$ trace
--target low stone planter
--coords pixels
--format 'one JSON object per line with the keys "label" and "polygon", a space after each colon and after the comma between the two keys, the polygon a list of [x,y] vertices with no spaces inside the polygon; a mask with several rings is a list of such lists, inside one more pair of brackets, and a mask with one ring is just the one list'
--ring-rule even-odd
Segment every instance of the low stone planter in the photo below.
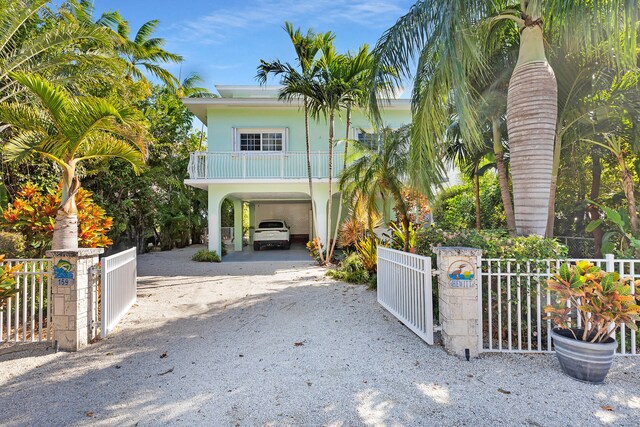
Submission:
{"label": "low stone planter", "polygon": [[[613,338],[609,338],[603,343],[592,343],[579,340],[576,340],[570,330],[555,328],[551,332],[557,357],[564,372],[569,376],[578,380],[594,384],[598,384],[603,382],[612,364],[614,353],[617,347],[617,341]],[[576,336],[580,336],[584,330],[581,329],[574,329]]]}

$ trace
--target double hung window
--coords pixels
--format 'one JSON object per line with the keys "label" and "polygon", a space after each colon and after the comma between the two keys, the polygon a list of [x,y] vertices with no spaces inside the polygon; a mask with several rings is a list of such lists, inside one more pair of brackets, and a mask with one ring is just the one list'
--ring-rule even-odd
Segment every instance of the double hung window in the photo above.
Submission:
{"label": "double hung window", "polygon": [[236,129],[236,151],[250,151],[277,152],[285,150],[286,140],[286,129]]}

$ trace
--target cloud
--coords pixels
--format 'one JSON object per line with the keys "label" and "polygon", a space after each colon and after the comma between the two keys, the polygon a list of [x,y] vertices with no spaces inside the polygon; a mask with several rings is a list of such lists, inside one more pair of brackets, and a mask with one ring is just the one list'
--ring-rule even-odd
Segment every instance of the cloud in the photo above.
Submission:
{"label": "cloud", "polygon": [[176,24],[174,28],[177,32],[176,37],[184,42],[196,42],[200,44],[220,44],[233,38],[233,34],[239,31],[247,31],[252,32],[267,27],[276,25],[280,26],[286,20],[294,21],[298,24],[311,23],[329,23],[336,25],[343,23],[350,23],[373,29],[378,29],[382,26],[388,25],[389,16],[400,16],[407,11],[400,4],[399,0],[318,0],[311,2],[295,0],[269,0],[263,1],[240,2],[240,6],[233,8],[220,8],[194,20],[187,21]]}

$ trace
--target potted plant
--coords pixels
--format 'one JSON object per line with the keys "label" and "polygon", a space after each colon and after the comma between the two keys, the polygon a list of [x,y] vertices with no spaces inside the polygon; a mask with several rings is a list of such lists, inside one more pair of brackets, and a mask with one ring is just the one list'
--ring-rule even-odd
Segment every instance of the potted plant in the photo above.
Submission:
{"label": "potted plant", "polygon": [[[640,317],[640,306],[636,304],[635,295],[631,294],[630,279],[621,279],[618,273],[606,273],[588,261],[581,261],[573,266],[563,264],[558,273],[548,280],[546,288],[557,295],[557,305],[550,305],[544,308],[548,319],[552,320],[556,326],[551,332],[557,357],[564,372],[568,375],[579,380],[592,383],[602,383],[610,368],[617,345],[614,337],[616,329],[623,323],[632,330],[637,330],[636,322]],[[635,284],[640,285],[640,279]]]}

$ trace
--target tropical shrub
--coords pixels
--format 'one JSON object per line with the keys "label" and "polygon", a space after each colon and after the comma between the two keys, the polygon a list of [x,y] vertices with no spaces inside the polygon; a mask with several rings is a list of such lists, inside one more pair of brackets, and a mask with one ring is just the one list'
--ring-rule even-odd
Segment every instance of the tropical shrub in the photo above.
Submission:
{"label": "tropical shrub", "polygon": [[377,246],[381,243],[380,239],[374,235],[370,235],[362,239],[355,243],[355,246],[358,254],[362,262],[363,268],[371,274],[375,274],[377,271]]}
{"label": "tropical shrub", "polygon": [[586,228],[586,232],[591,232],[603,224],[607,226],[609,231],[605,232],[602,239],[601,254],[613,253],[622,258],[632,258],[640,256],[640,235],[634,236],[632,232],[631,221],[627,209],[621,207],[617,210],[612,209],[605,206],[597,205],[604,213],[606,217],[589,222]]}
{"label": "tropical shrub", "polygon": [[20,233],[0,231],[0,253],[3,253],[10,258],[18,258],[25,252],[26,242],[24,236]]}
{"label": "tropical shrub", "polygon": [[[596,342],[604,342],[618,326],[622,323],[634,331],[638,329],[636,322],[640,319],[640,305],[636,305],[635,296],[631,292],[630,279],[620,279],[620,274],[613,272],[606,273],[588,261],[581,261],[571,267],[566,263],[562,265],[558,273],[548,280],[546,288],[556,295],[556,304],[546,306],[545,311],[554,324],[562,329],[572,330],[571,324],[576,324],[572,314],[573,310],[577,307],[577,315],[581,318],[582,336],[576,336],[573,329],[574,338],[583,341]],[[636,280],[635,285],[640,287],[640,280]]]}
{"label": "tropical shrub", "polygon": [[[475,203],[472,183],[465,184],[450,187],[441,191],[433,201],[431,208],[434,222],[441,228],[445,230],[475,229],[476,222]],[[498,180],[493,174],[486,174],[480,178],[480,202],[481,224],[484,229],[493,229],[506,228],[506,218],[502,202]]]}
{"label": "tropical shrub", "polygon": [[320,255],[321,251],[323,255],[326,255],[326,249],[324,249],[319,237],[317,237],[307,243],[306,246],[310,253],[310,256],[316,260],[320,264],[322,263],[322,259]]}
{"label": "tropical shrub", "polygon": [[360,254],[356,252],[352,252],[346,256],[346,258],[342,261],[337,269],[332,269],[327,272],[327,276],[350,283],[361,284],[368,283],[371,277],[368,271],[364,268]]}
{"label": "tropical shrub", "polygon": [[206,249],[201,249],[192,256],[192,260],[198,262],[217,262],[217,263],[221,262],[221,258],[216,251],[210,251]]}
{"label": "tropical shrub", "polygon": [[[59,186],[56,191],[52,190],[42,191],[34,184],[26,183],[18,192],[13,202],[3,211],[3,220],[0,226],[5,230],[19,233],[23,235],[26,242],[26,247],[22,253],[16,255],[28,257],[44,257],[46,250],[50,249],[55,217],[61,202],[61,187]],[[112,219],[106,215],[105,210],[94,202],[90,191],[80,188],[76,195],[76,202],[78,210],[78,238],[80,247],[108,247],[113,242],[106,236],[112,224]]]}
{"label": "tropical shrub", "polygon": [[383,237],[387,239],[386,242],[392,249],[403,251],[405,247],[405,243],[408,235],[409,237],[409,242],[406,246],[410,252],[415,253],[416,237],[416,230],[412,222],[409,223],[408,232],[407,234],[404,224],[401,222],[399,225],[393,222],[389,222],[390,234],[383,234]]}
{"label": "tropical shrub", "polygon": [[6,300],[11,297],[15,295],[18,291],[15,278],[14,273],[18,271],[22,268],[22,264],[15,265],[11,267],[3,263],[5,256],[0,254],[0,309],[4,306]]}
{"label": "tropical shrub", "polygon": [[519,260],[532,259],[550,259],[565,258],[567,254],[567,247],[555,240],[535,235],[518,237],[510,237],[504,230],[490,231],[464,230],[456,231],[445,231],[434,225],[421,229],[416,236],[416,253],[426,256],[433,256],[433,248],[439,246],[463,246],[482,249],[484,258],[511,258]]}

